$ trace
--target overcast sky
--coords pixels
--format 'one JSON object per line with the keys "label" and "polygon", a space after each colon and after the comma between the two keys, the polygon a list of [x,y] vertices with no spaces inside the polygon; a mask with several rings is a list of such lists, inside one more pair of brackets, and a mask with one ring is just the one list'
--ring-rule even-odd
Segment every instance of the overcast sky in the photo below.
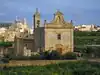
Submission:
{"label": "overcast sky", "polygon": [[13,20],[17,17],[15,16],[19,16],[21,19],[25,17],[26,18],[29,25],[32,26],[32,16],[34,13],[36,8],[38,8],[41,14],[41,17],[42,21],[46,19],[48,21],[52,20],[53,16],[53,15],[56,11],[58,8],[64,15],[64,17],[66,21],[74,20],[72,21],[74,21],[74,25],[83,24],[93,24],[100,25],[100,0],[0,0],[0,22],[6,22],[15,21]]}

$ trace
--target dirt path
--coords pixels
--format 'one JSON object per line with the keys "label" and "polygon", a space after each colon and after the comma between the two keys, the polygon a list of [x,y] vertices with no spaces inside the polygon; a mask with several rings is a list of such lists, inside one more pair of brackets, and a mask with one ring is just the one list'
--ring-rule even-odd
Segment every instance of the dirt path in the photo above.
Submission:
{"label": "dirt path", "polygon": [[0,66],[24,66],[35,65],[33,66],[37,65],[41,65],[39,66],[50,64],[54,64],[63,62],[74,61],[78,61],[76,60],[34,60],[28,61],[30,60],[18,61],[14,60],[12,61],[11,61],[7,64],[0,64]]}
{"label": "dirt path", "polygon": [[[13,60],[8,63],[6,64],[0,64],[0,66],[27,66],[32,65],[30,66],[34,65],[32,66],[40,65],[40,66],[44,65],[53,64],[65,62],[69,62],[72,61],[73,62],[78,61],[82,61],[80,60],[29,60],[31,61],[27,60],[23,60],[17,61],[19,60],[15,61],[17,60]],[[88,61],[93,62],[100,62],[100,59],[88,59]]]}

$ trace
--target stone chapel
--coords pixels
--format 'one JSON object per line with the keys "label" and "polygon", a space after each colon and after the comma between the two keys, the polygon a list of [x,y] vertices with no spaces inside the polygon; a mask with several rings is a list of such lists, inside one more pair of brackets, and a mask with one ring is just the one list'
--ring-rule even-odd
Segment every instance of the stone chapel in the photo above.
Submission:
{"label": "stone chapel", "polygon": [[38,8],[33,16],[33,20],[34,32],[34,45],[35,49],[33,50],[38,51],[45,51],[52,50],[56,50],[63,54],[64,53],[69,52],[73,52],[73,24],[71,19],[71,22],[67,22],[64,20],[64,16],[63,13],[58,10],[54,15],[54,17],[52,21],[48,23],[45,19],[43,26],[41,26],[41,15],[38,10]]}

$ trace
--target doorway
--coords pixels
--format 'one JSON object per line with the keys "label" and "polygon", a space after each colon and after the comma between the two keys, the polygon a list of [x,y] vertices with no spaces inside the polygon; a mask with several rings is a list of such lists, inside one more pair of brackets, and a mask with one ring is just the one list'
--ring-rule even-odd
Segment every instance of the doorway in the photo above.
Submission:
{"label": "doorway", "polygon": [[60,53],[62,54],[63,50],[63,45],[61,44],[56,44],[56,50]]}

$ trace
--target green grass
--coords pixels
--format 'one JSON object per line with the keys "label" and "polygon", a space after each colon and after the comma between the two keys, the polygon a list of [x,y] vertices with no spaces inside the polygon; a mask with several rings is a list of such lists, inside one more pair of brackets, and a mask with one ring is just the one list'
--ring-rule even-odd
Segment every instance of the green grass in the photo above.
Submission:
{"label": "green grass", "polygon": [[26,66],[21,67],[23,66],[17,67],[19,66],[15,67],[11,67],[7,69],[2,71],[3,72],[0,72],[1,75],[9,75],[7,74],[12,75],[100,75],[100,69],[99,71],[100,67],[100,64],[98,63],[92,63],[85,61],[76,61],[72,62],[70,61],[65,63],[54,64],[43,66],[28,66],[24,67]]}
{"label": "green grass", "polygon": [[100,43],[100,32],[81,32],[77,31],[79,32],[74,32],[74,44],[77,45],[89,45],[94,44],[99,45]]}

